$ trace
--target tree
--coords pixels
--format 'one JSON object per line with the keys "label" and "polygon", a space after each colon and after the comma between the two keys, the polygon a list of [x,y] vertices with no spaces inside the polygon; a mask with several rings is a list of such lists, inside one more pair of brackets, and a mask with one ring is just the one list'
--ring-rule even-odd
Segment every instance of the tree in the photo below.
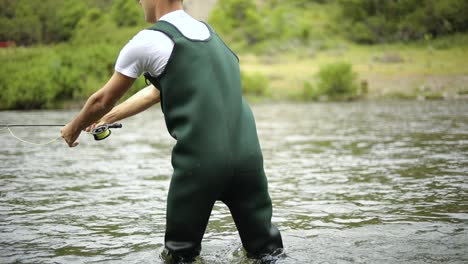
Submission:
{"label": "tree", "polygon": [[142,13],[138,5],[134,1],[122,0],[115,0],[112,5],[111,11],[112,17],[118,26],[137,26],[142,19]]}
{"label": "tree", "polygon": [[46,44],[67,41],[71,38],[72,34],[81,18],[85,16],[88,8],[107,3],[107,1],[75,0],[43,0],[39,1],[23,0],[0,0],[0,22],[2,26],[0,28],[0,40],[11,40],[15,41],[20,45],[32,45],[42,43]]}
{"label": "tree", "polygon": [[23,1],[19,1],[15,9],[15,15],[14,19],[11,19],[12,27],[10,33],[15,41],[20,44],[28,44],[36,42],[40,42],[42,39],[41,31],[42,31],[39,17],[35,14],[34,10],[27,2]]}
{"label": "tree", "polygon": [[385,1],[373,0],[338,0],[341,7],[341,21],[349,22],[344,31],[349,33],[349,37],[357,42],[368,43],[374,43],[403,40],[412,40],[421,39],[428,35],[435,37],[462,32],[468,32],[468,1],[464,0],[446,0],[442,1],[430,0],[389,0]]}
{"label": "tree", "polygon": [[248,45],[252,45],[266,38],[265,33],[265,28],[262,23],[262,18],[257,9],[255,2],[250,0],[226,0],[224,1],[219,1],[212,12],[209,18],[209,22],[214,25],[218,32],[222,35],[231,39],[236,42],[243,42]]}

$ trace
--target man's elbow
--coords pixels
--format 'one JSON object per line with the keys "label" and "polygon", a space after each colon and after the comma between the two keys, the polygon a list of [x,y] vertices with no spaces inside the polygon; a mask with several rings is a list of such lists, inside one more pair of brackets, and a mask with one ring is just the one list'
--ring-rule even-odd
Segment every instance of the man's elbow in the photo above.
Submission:
{"label": "man's elbow", "polygon": [[113,101],[115,100],[111,100],[111,98],[104,96],[104,94],[97,92],[89,97],[88,102],[91,105],[96,109],[100,111],[106,112],[113,108],[116,102]]}
{"label": "man's elbow", "polygon": [[154,104],[159,103],[161,98],[160,95],[160,91],[154,87],[151,87],[148,92],[146,96],[147,100],[148,101],[152,104]]}

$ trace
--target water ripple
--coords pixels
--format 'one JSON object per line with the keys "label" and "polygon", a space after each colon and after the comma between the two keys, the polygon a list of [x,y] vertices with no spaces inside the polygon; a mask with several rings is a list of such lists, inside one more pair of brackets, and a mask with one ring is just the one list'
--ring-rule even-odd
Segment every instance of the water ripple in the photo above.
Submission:
{"label": "water ripple", "polygon": [[[254,107],[274,209],[273,220],[282,231],[287,253],[277,263],[468,263],[468,210],[468,104],[461,102],[394,102],[316,103],[314,104],[259,104]],[[161,253],[164,239],[166,198],[171,174],[170,154],[174,141],[167,133],[161,112],[152,110],[127,120],[122,130],[115,130],[110,138],[98,143],[84,133],[79,148],[67,149],[62,141],[42,147],[24,145],[0,133],[0,263],[162,263]],[[200,263],[255,263],[245,257],[234,223],[227,206],[216,202],[205,235]],[[1,112],[3,121],[23,120],[33,122],[40,117],[46,122],[66,122],[72,112],[40,111],[36,112]],[[31,141],[45,141],[58,132],[46,130],[17,132]]]}

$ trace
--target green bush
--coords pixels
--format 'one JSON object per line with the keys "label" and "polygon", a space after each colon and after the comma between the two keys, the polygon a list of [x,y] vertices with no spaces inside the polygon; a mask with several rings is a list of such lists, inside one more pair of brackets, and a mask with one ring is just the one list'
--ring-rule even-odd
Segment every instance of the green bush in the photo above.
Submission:
{"label": "green bush", "polygon": [[123,0],[114,0],[112,4],[111,11],[111,15],[116,24],[120,27],[123,26],[135,26],[139,24],[143,19],[143,13],[141,9],[138,4],[133,1]]}
{"label": "green bush", "polygon": [[305,81],[304,83],[302,97],[298,97],[301,99],[306,100],[315,100],[319,99],[320,95],[319,93],[318,95],[318,90],[316,89],[315,88],[310,81]]}
{"label": "green bush", "polygon": [[315,86],[311,83],[307,81],[304,83],[303,94],[304,99],[309,100],[348,100],[357,98],[359,95],[359,90],[357,82],[357,74],[352,70],[352,66],[350,63],[342,62],[337,62],[321,67],[317,75],[318,80]]}
{"label": "green bush", "polygon": [[267,39],[265,27],[263,25],[262,17],[259,13],[254,2],[250,0],[228,0],[226,1],[218,1],[214,9],[211,13],[208,22],[211,23],[221,36],[230,42],[234,42],[241,46],[245,46],[254,45]]}
{"label": "green bush", "polygon": [[396,41],[403,41],[423,39],[427,34],[436,37],[468,31],[468,16],[465,15],[468,11],[468,1],[464,0],[446,0],[442,1],[424,0],[388,1],[363,0],[338,0],[341,12],[338,18],[343,27],[343,31],[351,39],[360,43],[378,43]]}
{"label": "green bush", "polygon": [[50,70],[46,67],[41,67],[41,65],[47,65],[49,60],[55,55],[51,52],[44,50],[34,52],[19,50],[17,56],[13,57],[2,58],[2,71],[0,71],[0,89],[2,92],[0,95],[0,109],[34,109],[47,107],[53,100],[54,95],[53,88],[53,84],[50,78]]}
{"label": "green bush", "polygon": [[102,86],[113,73],[113,66],[119,49],[102,43],[97,45],[81,46],[77,47],[69,45],[64,45],[46,48],[12,48],[0,54],[2,62],[2,71],[0,71],[0,87],[2,91],[0,95],[0,109],[27,109],[54,108],[64,101],[73,100],[82,100]]}
{"label": "green bush", "polygon": [[223,38],[234,50],[238,50],[252,52],[268,52],[274,50],[289,50],[308,43],[312,39],[323,39],[324,28],[328,26],[326,21],[329,15],[324,10],[329,10],[330,6],[327,8],[325,4],[326,0],[300,0],[282,1],[272,0],[262,1],[240,0],[226,0],[222,1],[218,1],[215,7],[209,16],[208,21]]}
{"label": "green bush", "polygon": [[[2,71],[0,71],[0,109],[33,109],[61,107],[62,102],[83,100],[103,85],[113,73],[115,61],[121,48],[144,26],[141,11],[136,3],[127,1],[124,10],[120,10],[121,16],[117,18],[118,5],[125,0],[113,2],[111,15],[100,9],[110,8],[111,3],[95,2],[91,0],[82,1],[64,0],[51,0],[37,1],[20,0],[0,2],[0,22],[8,26],[0,28],[0,39],[17,41],[18,47],[0,50],[0,61],[2,61]],[[59,42],[65,40],[70,42],[52,46],[23,48],[22,45]],[[143,80],[140,78],[129,92],[129,96],[143,86]],[[137,20],[143,23],[137,24]]]}
{"label": "green bush", "polygon": [[0,23],[3,27],[0,27],[0,39],[14,41],[19,45],[31,45],[41,43],[52,43],[66,41],[70,38],[75,27],[79,20],[85,13],[88,6],[84,1],[64,0],[43,0],[39,1],[21,0],[4,0],[0,2]]}
{"label": "green bush", "polygon": [[268,78],[264,75],[260,73],[247,73],[243,71],[241,73],[242,85],[243,93],[248,95],[261,96],[265,96],[269,86],[269,82]]}

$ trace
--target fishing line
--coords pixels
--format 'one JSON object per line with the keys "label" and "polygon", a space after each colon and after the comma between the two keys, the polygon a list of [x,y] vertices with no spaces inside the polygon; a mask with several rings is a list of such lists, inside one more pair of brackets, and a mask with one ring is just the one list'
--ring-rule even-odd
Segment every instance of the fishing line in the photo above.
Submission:
{"label": "fishing line", "polygon": [[44,146],[52,143],[56,141],[62,137],[60,136],[50,141],[42,143],[38,143],[27,141],[23,139],[20,138],[14,134],[10,128],[11,127],[7,127],[8,130],[13,137],[18,140],[24,143],[25,143],[38,146]]}
{"label": "fishing line", "polygon": [[6,129],[9,131],[10,135],[19,141],[27,144],[39,146],[44,146],[52,143],[56,141],[62,137],[60,136],[49,141],[45,142],[38,143],[25,140],[16,135],[15,134],[11,129],[11,127],[63,127],[63,125],[52,125],[46,124],[48,125],[34,124],[29,125],[25,124],[8,124],[4,125],[0,125],[1,128],[0,131]]}
{"label": "fishing line", "polygon": [[[0,125],[1,128],[0,131],[6,129],[10,132],[11,136],[13,137],[21,142],[29,144],[38,146],[42,146],[50,144],[56,141],[62,137],[61,135],[56,138],[47,142],[40,143],[32,142],[23,139],[14,134],[10,127],[62,127],[65,125],[38,125],[16,124],[8,124],[6,125]],[[86,133],[92,134],[95,140],[98,141],[103,140],[110,136],[111,132],[110,128],[122,128],[122,125],[119,123],[112,124],[106,124],[98,126],[91,131]]]}

